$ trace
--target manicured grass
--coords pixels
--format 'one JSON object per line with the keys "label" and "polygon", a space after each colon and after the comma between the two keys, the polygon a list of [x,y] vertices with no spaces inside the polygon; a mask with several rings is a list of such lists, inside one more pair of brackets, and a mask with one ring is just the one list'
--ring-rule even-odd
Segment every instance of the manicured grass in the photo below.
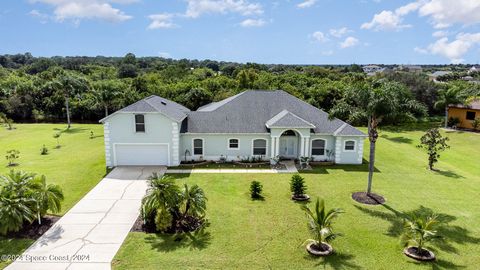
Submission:
{"label": "manicured grass", "polygon": [[[289,182],[291,175],[283,174],[274,175],[260,174],[206,174],[174,175],[180,183],[198,184],[204,189],[209,200],[207,214],[210,224],[205,233],[191,238],[183,236],[181,240],[174,236],[158,234],[131,233],[115,258],[113,266],[117,269],[311,269],[320,267],[326,269],[478,269],[480,246],[480,205],[477,198],[480,193],[480,150],[480,135],[469,133],[448,133],[452,148],[444,153],[438,166],[439,173],[426,170],[426,154],[416,147],[423,130],[384,129],[378,142],[376,172],[374,179],[374,191],[385,196],[387,200],[386,206],[367,206],[358,204],[351,199],[351,192],[366,189],[367,166],[337,166],[316,168],[313,172],[301,174],[306,178],[309,193],[313,198],[321,197],[326,199],[327,207],[342,207],[346,212],[335,221],[335,229],[345,235],[332,243],[337,253],[331,257],[318,259],[308,256],[302,244],[310,237],[307,230],[305,215],[301,212],[299,204],[290,201]],[[403,221],[395,213],[414,211],[432,211],[449,216],[449,228],[443,231],[447,243],[435,250],[439,259],[436,263],[419,264],[403,255],[399,239]],[[263,183],[265,201],[252,201],[249,197],[249,184],[253,179]],[[364,154],[367,158],[368,143]]]}
{"label": "manicured grass", "polygon": [[[105,176],[105,167],[103,141],[103,129],[101,125],[74,124],[70,130],[65,131],[66,125],[62,124],[15,124],[16,130],[6,130],[2,127],[0,131],[0,152],[2,160],[0,160],[0,174],[6,174],[12,169],[38,173],[46,175],[48,182],[58,184],[62,187],[65,197],[60,215],[65,213]],[[13,254],[20,253],[34,241],[27,239],[8,239],[0,237],[0,254]],[[20,151],[19,165],[14,167],[6,167],[7,162],[4,156],[6,150],[15,149]],[[55,149],[56,141],[52,135],[57,132],[62,132],[60,139],[61,148]],[[43,144],[49,149],[49,155],[40,155],[40,150]],[[94,131],[94,138],[90,140],[90,131]],[[0,262],[0,268],[5,266],[4,262]]]}

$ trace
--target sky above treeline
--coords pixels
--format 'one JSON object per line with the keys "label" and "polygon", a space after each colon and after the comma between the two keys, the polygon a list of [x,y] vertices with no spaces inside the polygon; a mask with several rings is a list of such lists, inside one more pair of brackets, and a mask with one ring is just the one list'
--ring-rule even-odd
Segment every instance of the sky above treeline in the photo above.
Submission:
{"label": "sky above treeline", "polygon": [[225,61],[283,64],[367,64],[371,63],[388,64],[444,64],[455,63],[476,64],[480,63],[480,0],[427,0],[409,1],[387,0],[283,0],[271,1],[249,0],[1,0],[0,5],[0,54],[11,54],[29,52],[36,56],[97,56],[122,56],[129,52],[139,56],[158,56],[171,58],[206,59]]}

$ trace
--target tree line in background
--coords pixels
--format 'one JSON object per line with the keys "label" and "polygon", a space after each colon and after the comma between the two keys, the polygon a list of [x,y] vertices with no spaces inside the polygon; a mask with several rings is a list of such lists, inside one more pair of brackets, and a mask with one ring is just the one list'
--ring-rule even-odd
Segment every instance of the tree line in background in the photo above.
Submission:
{"label": "tree line in background", "polygon": [[[412,98],[425,105],[430,116],[442,114],[446,103],[464,102],[468,97],[480,95],[479,85],[452,78],[443,83],[430,82],[426,74],[401,71],[386,72],[370,77],[366,76],[360,65],[338,66],[285,65],[267,65],[251,63],[244,64],[206,60],[176,60],[157,57],[137,57],[130,53],[122,57],[33,57],[30,53],[13,55],[0,55],[0,112],[17,121],[61,121],[73,119],[77,121],[97,121],[110,113],[149,95],[158,95],[182,104],[193,110],[208,103],[226,98],[248,89],[262,89],[267,90],[282,89],[307,102],[328,112],[339,102],[350,96],[353,90],[368,87],[374,89],[375,85],[387,83],[398,89],[406,99]],[[367,124],[367,118],[358,117],[356,124]],[[462,70],[460,66],[451,66],[452,70]],[[402,119],[386,119],[385,121],[395,122]]]}

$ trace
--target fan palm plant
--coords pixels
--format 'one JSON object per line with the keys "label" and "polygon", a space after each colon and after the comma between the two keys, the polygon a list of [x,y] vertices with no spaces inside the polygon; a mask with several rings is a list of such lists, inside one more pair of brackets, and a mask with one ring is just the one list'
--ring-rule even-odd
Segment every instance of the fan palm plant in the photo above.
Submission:
{"label": "fan palm plant", "polygon": [[448,107],[451,103],[452,104],[464,103],[466,98],[465,94],[462,92],[462,88],[458,87],[460,86],[453,85],[439,90],[437,100],[434,105],[435,108],[441,110],[439,109],[443,109],[445,110],[445,114],[444,127],[447,128],[448,126]]}
{"label": "fan palm plant", "polygon": [[314,247],[313,248],[321,252],[327,251],[322,246],[327,244],[329,248],[330,250],[327,255],[331,252],[331,247],[327,243],[328,243],[335,239],[336,237],[342,235],[338,233],[334,233],[332,226],[332,221],[340,214],[344,212],[342,209],[338,208],[327,210],[325,208],[325,203],[323,199],[321,200],[317,198],[313,211],[308,205],[301,205],[302,210],[306,213],[308,220],[308,227],[313,239],[309,239],[306,241],[311,242],[309,247],[307,245],[307,250],[311,251],[312,245],[313,243]]}
{"label": "fan palm plant", "polygon": [[64,197],[61,187],[59,185],[51,184],[46,184],[46,178],[43,174],[42,176],[35,177],[32,183],[33,198],[34,198],[36,202],[37,218],[40,225],[41,223],[41,216],[44,216],[49,209],[52,213],[57,213],[61,211],[61,202],[63,201]]}
{"label": "fan palm plant", "polygon": [[437,215],[433,214],[428,216],[421,216],[411,215],[406,217],[404,223],[404,232],[402,235],[402,241],[407,247],[405,252],[409,252],[410,248],[414,248],[415,253],[418,255],[422,255],[426,253],[432,253],[426,249],[425,250],[425,245],[440,237],[437,232],[437,228],[440,223]]}
{"label": "fan palm plant", "polygon": [[182,197],[184,206],[183,219],[188,215],[197,216],[204,216],[206,208],[206,203],[207,199],[203,190],[197,185],[193,185],[190,189],[186,183],[184,189],[182,193]]}

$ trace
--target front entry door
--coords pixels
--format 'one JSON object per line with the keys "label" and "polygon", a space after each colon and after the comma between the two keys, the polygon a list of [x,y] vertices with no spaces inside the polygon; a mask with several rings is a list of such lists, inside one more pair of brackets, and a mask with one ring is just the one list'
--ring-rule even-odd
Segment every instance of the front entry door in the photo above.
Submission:
{"label": "front entry door", "polygon": [[295,136],[282,136],[280,137],[279,148],[279,153],[281,157],[294,158],[296,158],[297,148],[297,137]]}

